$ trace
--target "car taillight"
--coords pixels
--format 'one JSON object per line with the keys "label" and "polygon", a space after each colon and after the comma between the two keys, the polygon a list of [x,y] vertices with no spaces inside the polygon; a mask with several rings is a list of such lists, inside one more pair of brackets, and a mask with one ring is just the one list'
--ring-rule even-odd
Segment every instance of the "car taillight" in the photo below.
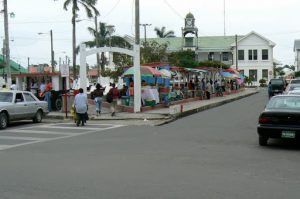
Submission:
{"label": "car taillight", "polygon": [[273,120],[271,118],[267,117],[260,117],[259,119],[259,123],[262,123],[260,124],[265,123],[269,123]]}

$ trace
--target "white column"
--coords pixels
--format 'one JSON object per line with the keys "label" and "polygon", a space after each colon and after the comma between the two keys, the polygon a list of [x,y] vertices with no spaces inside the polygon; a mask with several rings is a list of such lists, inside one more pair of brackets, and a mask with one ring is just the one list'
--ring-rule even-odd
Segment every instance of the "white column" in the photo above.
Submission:
{"label": "white column", "polygon": [[81,87],[84,91],[85,94],[87,91],[87,81],[86,64],[86,45],[84,44],[80,44],[80,74],[79,72],[80,78],[80,89]]}
{"label": "white column", "polygon": [[134,44],[134,112],[140,112],[141,110],[141,82],[140,65],[140,46],[136,44]]}
{"label": "white column", "polygon": [[113,53],[111,50],[109,53],[109,67],[112,71],[113,70],[115,69],[113,63]]}

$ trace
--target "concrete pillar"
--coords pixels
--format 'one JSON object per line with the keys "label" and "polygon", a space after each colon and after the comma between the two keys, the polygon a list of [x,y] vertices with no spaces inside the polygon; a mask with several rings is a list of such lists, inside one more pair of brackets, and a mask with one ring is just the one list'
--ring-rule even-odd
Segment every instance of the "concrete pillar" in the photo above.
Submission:
{"label": "concrete pillar", "polygon": [[140,46],[136,44],[134,44],[134,112],[140,112],[141,110],[141,81],[140,64]]}
{"label": "concrete pillar", "polygon": [[86,64],[86,45],[84,44],[80,44],[80,74],[79,72],[80,80],[80,88],[82,88],[85,94],[87,91],[87,81]]}

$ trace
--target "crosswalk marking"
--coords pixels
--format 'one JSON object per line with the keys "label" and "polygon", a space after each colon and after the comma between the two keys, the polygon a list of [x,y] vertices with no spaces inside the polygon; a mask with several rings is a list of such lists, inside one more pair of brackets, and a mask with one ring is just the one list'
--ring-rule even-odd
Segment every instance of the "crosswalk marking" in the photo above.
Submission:
{"label": "crosswalk marking", "polygon": [[7,149],[5,148],[12,146],[10,145],[0,145],[0,150]]}
{"label": "crosswalk marking", "polygon": [[31,141],[36,140],[45,140],[48,138],[43,138],[31,137],[27,137],[13,136],[1,136],[0,134],[0,139],[4,139],[17,140],[27,140]]}
{"label": "crosswalk marking", "polygon": [[[0,131],[0,140],[1,142],[0,147],[0,151],[21,146],[38,143],[50,141],[67,138],[98,132],[111,129],[118,128],[125,125],[105,124],[94,124],[92,123],[82,127],[78,127],[73,123],[57,123],[55,124],[44,124],[36,126],[30,126],[11,129],[6,129]],[[25,141],[17,144],[5,144],[5,140],[12,140]],[[56,137],[42,138],[41,139],[42,135],[52,135]],[[13,136],[13,133],[18,134],[18,135]],[[33,135],[38,135],[41,137],[36,137]],[[79,128],[83,131],[78,132]],[[24,134],[24,136],[19,136],[20,134]],[[6,135],[1,135],[4,132]],[[63,132],[57,132],[61,130]],[[12,135],[7,135],[10,133]],[[25,136],[30,135],[31,136]]]}
{"label": "crosswalk marking", "polygon": [[[27,130],[23,129],[18,129],[17,132],[14,130],[8,130],[5,132],[13,133],[17,133],[32,134],[40,134],[55,135],[74,135],[74,133],[59,132],[43,131],[38,130],[38,131]],[[1,136],[1,132],[0,134]]]}

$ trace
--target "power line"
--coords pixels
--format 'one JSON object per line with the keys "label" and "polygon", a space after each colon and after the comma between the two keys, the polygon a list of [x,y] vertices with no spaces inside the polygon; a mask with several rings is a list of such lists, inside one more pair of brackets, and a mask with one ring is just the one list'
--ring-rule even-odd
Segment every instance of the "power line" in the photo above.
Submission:
{"label": "power line", "polygon": [[175,9],[173,8],[175,7],[171,6],[167,0],[164,0],[164,3],[177,15],[180,19],[184,19],[185,18],[181,16],[179,12]]}
{"label": "power line", "polygon": [[114,6],[112,8],[107,14],[103,16],[105,18],[109,16],[115,9],[119,4],[120,2],[120,0],[118,0]]}
{"label": "power line", "polygon": [[[24,21],[22,22],[10,22],[10,24],[37,24],[52,23],[68,23],[71,21]],[[4,21],[0,21],[1,23]]]}

